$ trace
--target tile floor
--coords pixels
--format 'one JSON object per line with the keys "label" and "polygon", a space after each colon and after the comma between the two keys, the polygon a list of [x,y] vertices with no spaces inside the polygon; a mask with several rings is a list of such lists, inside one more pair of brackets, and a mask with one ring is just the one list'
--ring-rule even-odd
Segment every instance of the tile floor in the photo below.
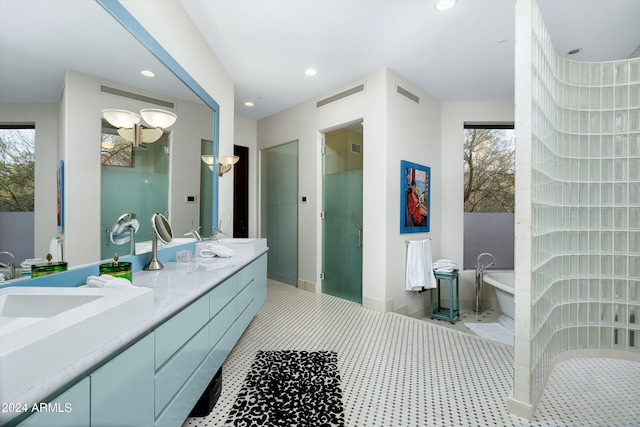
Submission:
{"label": "tile floor", "polygon": [[485,340],[469,333],[393,313],[384,314],[364,309],[358,304],[326,295],[318,295],[283,284],[269,283],[267,300],[224,364],[222,397],[207,418],[188,418],[182,426],[222,426],[258,350],[337,350],[344,398],[345,418],[347,426],[584,426],[640,426],[640,368],[637,363],[607,359],[579,359],[566,362],[556,367],[549,380],[533,422],[512,415],[506,409],[506,399],[511,390],[513,354],[512,347]]}

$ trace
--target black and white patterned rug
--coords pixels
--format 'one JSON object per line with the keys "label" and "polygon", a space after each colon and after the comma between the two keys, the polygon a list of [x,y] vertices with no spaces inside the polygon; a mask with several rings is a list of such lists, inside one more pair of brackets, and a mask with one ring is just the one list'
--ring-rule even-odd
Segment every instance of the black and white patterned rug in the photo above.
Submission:
{"label": "black and white patterned rug", "polygon": [[337,353],[330,351],[259,351],[246,378],[243,386],[230,412],[225,425],[232,426],[345,426],[339,373],[337,366]]}

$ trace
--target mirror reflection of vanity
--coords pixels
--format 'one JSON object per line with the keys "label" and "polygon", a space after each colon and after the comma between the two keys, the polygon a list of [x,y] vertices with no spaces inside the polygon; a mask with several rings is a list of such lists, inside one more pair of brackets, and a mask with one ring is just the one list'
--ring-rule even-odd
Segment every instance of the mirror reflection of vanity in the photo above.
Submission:
{"label": "mirror reflection of vanity", "polygon": [[[119,108],[133,111],[156,107],[154,99],[173,105],[159,107],[175,113],[179,117],[166,136],[169,151],[160,146],[162,154],[168,158],[167,201],[168,218],[177,237],[200,223],[199,203],[187,203],[187,196],[196,195],[199,202],[201,170],[211,173],[200,161],[201,141],[213,139],[213,115],[211,110],[168,70],[96,1],[76,2],[2,0],[0,4],[2,56],[0,103],[0,124],[36,124],[35,216],[34,225],[34,257],[45,257],[51,238],[60,237],[64,240],[65,258],[71,267],[104,259],[101,248],[106,231],[120,215],[128,211],[136,212],[137,206],[126,206],[112,218],[100,219],[105,208],[101,199],[104,182],[100,157],[101,111],[106,108]],[[56,177],[60,160],[64,160],[64,231],[58,226],[56,217],[57,203]],[[144,184],[133,180],[117,189],[131,204],[145,197]],[[141,69],[151,69],[157,76],[151,80],[140,75]],[[118,168],[124,173],[125,167],[109,166],[111,175],[118,177]],[[141,225],[150,228],[151,218],[140,216]],[[127,255],[129,250],[125,244],[118,252]],[[73,13],[64,13],[59,7],[73,8]],[[29,45],[40,49],[37,55],[31,53]],[[16,75],[30,79],[16,79]],[[55,14],[51,9],[55,2]]]}

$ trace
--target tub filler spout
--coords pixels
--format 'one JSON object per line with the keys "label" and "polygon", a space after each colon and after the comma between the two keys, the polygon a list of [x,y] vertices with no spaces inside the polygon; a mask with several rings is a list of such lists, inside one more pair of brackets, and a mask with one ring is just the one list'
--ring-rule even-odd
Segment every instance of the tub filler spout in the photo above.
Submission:
{"label": "tub filler spout", "polygon": [[[476,268],[475,285],[475,314],[480,314],[482,309],[482,305],[483,285],[484,281],[483,276],[486,269],[492,266],[496,263],[495,257],[489,253],[481,253],[477,258]],[[486,256],[490,257],[493,260],[486,266],[482,264],[482,258]]]}

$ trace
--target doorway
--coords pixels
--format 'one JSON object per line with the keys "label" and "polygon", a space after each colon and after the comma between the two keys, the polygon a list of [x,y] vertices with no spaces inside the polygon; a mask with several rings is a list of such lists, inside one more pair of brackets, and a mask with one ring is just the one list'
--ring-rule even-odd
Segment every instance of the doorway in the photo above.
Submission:
{"label": "doorway", "polygon": [[269,248],[267,275],[269,279],[296,286],[298,275],[298,141],[261,151],[261,237],[266,237]]}
{"label": "doorway", "polygon": [[234,145],[234,155],[239,157],[238,161],[234,166],[234,185],[233,208],[233,238],[247,238],[249,234],[248,224],[249,216],[249,172],[248,167],[249,157],[249,148],[244,146]]}
{"label": "doorway", "polygon": [[362,265],[363,233],[363,131],[361,120],[324,134],[322,163],[322,185],[323,191],[322,210],[323,214],[322,237],[322,292],[362,304]]}

